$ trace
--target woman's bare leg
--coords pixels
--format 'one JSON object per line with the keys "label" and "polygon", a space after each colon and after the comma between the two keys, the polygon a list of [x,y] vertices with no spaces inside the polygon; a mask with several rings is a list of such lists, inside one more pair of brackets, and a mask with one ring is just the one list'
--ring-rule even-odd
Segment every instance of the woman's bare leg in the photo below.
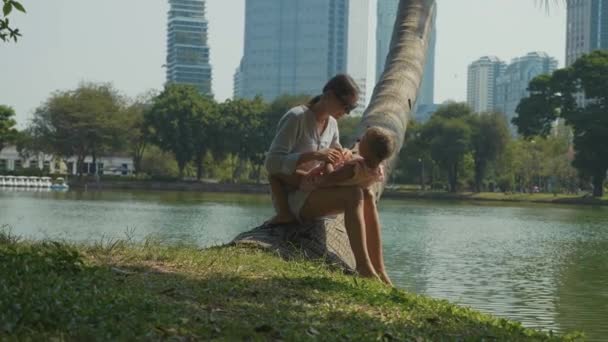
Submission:
{"label": "woman's bare leg", "polygon": [[272,224],[277,224],[288,223],[296,221],[296,219],[290,211],[288,203],[287,192],[283,183],[279,177],[274,176],[270,176],[269,181],[271,190],[271,194],[276,213],[276,215],[266,222]]}
{"label": "woman's bare leg", "polygon": [[364,196],[363,205],[363,212],[365,225],[366,235],[367,249],[369,253],[370,259],[377,273],[383,282],[391,286],[393,285],[386,271],[384,262],[380,226],[378,213],[374,195],[370,190],[366,189],[362,191]]}
{"label": "woman's bare leg", "polygon": [[361,189],[356,187],[335,187],[333,188],[324,188],[313,191],[309,196],[305,204],[300,212],[300,216],[305,219],[313,219],[325,216],[344,212],[345,227],[348,235],[351,248],[355,257],[357,271],[362,277],[379,278],[370,259],[367,248],[365,229],[365,224],[363,216],[363,194]]}
{"label": "woman's bare leg", "polygon": [[269,176],[269,181],[273,200],[273,204],[275,208],[276,215],[266,222],[270,224],[282,224],[294,222],[297,220],[290,210],[288,203],[287,191],[289,187],[296,188],[298,187],[302,176],[299,174],[289,175],[278,174]]}

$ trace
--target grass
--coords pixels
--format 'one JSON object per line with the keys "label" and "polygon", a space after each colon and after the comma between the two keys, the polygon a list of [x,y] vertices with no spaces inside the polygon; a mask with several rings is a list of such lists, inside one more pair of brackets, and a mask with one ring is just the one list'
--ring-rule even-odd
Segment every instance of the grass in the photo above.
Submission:
{"label": "grass", "polygon": [[541,193],[498,193],[484,192],[480,193],[466,192],[451,193],[447,192],[422,191],[416,190],[398,188],[400,189],[385,193],[387,197],[402,198],[448,199],[459,200],[494,201],[523,202],[551,203],[564,204],[587,204],[608,205],[608,195],[601,198],[585,197],[576,195]]}
{"label": "grass", "polygon": [[150,241],[140,244],[132,244],[126,241],[106,241],[89,246],[52,242],[21,241],[7,233],[0,232],[0,340],[251,340],[255,341],[278,340],[295,341],[318,340],[406,341],[483,340],[528,340],[551,341],[572,340],[577,336],[565,337],[523,328],[519,323],[497,318],[448,303],[385,287],[379,283],[358,279],[333,271],[323,264],[299,260],[287,262],[273,255],[258,250],[226,247],[201,250],[191,246],[166,246]]}

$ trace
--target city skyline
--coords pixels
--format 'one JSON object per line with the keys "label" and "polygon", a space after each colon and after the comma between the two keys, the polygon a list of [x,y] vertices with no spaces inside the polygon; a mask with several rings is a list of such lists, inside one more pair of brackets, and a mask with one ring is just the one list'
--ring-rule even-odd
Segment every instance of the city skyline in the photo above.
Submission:
{"label": "city skyline", "polygon": [[[152,1],[134,0],[127,3],[110,0],[103,2],[86,1],[75,3],[58,0],[52,4],[46,3],[31,4],[26,15],[16,14],[12,20],[22,31],[24,35],[17,44],[0,44],[0,54],[4,63],[12,66],[1,77],[9,82],[0,82],[0,103],[12,106],[16,109],[20,125],[24,124],[34,109],[54,91],[75,88],[80,81],[111,82],[128,96],[135,96],[151,89],[161,89],[165,79],[164,70],[160,67],[165,63],[166,17],[168,2],[159,0]],[[438,0],[439,11],[437,21],[439,35],[437,48],[435,102],[442,102],[448,99],[462,101],[466,99],[466,68],[469,62],[481,55],[494,54],[506,60],[540,49],[558,58],[562,66],[565,58],[565,6],[553,6],[549,14],[529,0],[516,0],[506,3],[498,1],[468,0],[464,6],[445,0]],[[209,25],[209,41],[213,71],[213,92],[218,102],[232,96],[233,89],[233,76],[242,55],[244,23],[244,0],[236,0],[228,4],[220,0],[206,0]],[[370,13],[370,26],[375,27],[375,13]],[[104,25],[107,17],[113,17],[113,25]],[[377,2],[373,0],[370,8],[375,8]],[[375,65],[375,57],[367,63]],[[469,16],[475,20],[461,20]]]}

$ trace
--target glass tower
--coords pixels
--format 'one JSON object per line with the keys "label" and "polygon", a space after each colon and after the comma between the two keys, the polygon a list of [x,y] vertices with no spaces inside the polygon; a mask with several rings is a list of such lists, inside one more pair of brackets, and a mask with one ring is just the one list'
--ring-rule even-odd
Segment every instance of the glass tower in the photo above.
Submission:
{"label": "glass tower", "polygon": [[196,86],[201,93],[211,95],[211,67],[209,63],[208,28],[208,23],[205,17],[205,0],[169,0],[170,8],[168,15],[167,54],[167,83],[190,84]]}

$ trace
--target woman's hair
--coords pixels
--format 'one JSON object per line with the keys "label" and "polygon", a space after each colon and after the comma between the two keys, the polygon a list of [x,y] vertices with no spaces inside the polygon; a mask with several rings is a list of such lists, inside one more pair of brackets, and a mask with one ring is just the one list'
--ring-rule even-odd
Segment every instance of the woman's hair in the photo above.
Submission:
{"label": "woman's hair", "polygon": [[376,162],[380,163],[390,157],[393,153],[396,147],[395,141],[391,133],[387,130],[383,128],[377,127],[371,127],[366,130],[365,134],[367,143],[371,153],[375,156]]}
{"label": "woman's hair", "polygon": [[[323,95],[331,91],[334,95],[340,99],[344,100],[349,97],[353,96],[358,97],[360,91],[358,86],[352,77],[346,74],[338,74],[332,78],[327,82],[323,88]],[[311,99],[308,103],[309,107],[317,103],[321,99],[321,95],[317,95]]]}

